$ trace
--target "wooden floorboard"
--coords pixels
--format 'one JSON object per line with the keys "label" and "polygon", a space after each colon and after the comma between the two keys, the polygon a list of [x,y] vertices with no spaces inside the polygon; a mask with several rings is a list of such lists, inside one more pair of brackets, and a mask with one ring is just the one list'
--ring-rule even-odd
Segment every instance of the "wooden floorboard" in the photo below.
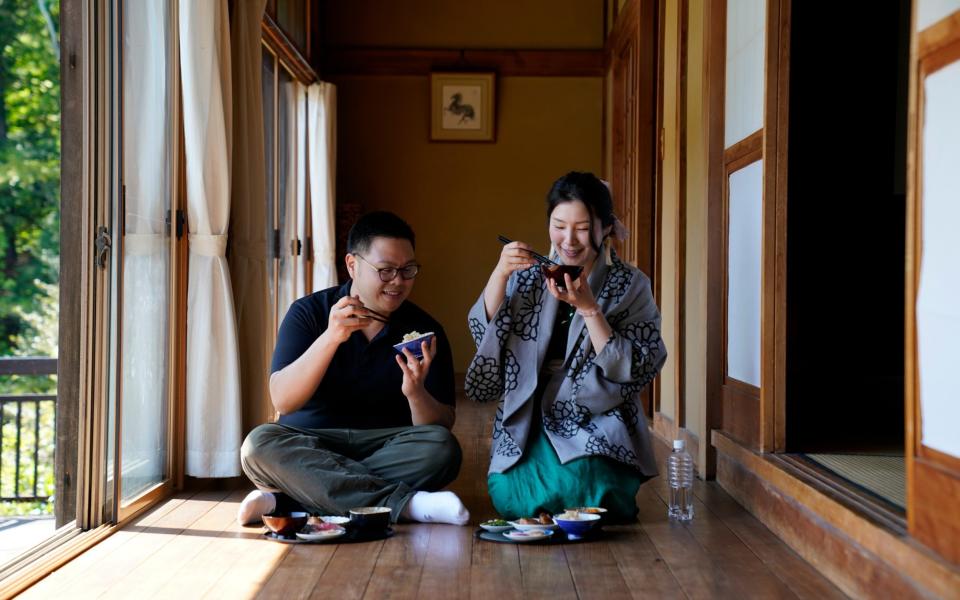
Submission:
{"label": "wooden floorboard", "polygon": [[626,599],[631,598],[630,590],[620,571],[617,561],[608,543],[579,543],[561,547],[572,577],[577,596],[583,599]]}
{"label": "wooden floorboard", "polygon": [[244,490],[236,490],[223,501],[219,502],[199,518],[177,534],[162,533],[160,527],[155,533],[148,527],[143,535],[150,537],[153,532],[159,536],[174,535],[172,539],[148,558],[116,580],[103,597],[121,599],[132,598],[147,590],[159,590],[169,579],[171,570],[175,572],[189,565],[206,552],[215,552],[214,542],[217,536],[230,526],[236,519],[235,507],[243,497]]}
{"label": "wooden floorboard", "polygon": [[695,494],[701,505],[716,515],[760,558],[773,574],[783,581],[800,598],[807,600],[836,600],[846,597],[841,591],[816,571],[813,567],[787,546],[757,519],[745,510],[719,486],[698,481],[695,486]]}
{"label": "wooden floorboard", "polygon": [[705,552],[684,524],[671,521],[666,516],[666,506],[652,489],[657,481],[653,480],[640,489],[638,496],[639,516],[644,531],[652,542],[657,552],[665,562],[685,595],[691,599],[706,598],[741,598],[744,592],[736,586],[727,573],[716,564],[711,556]]}
{"label": "wooden floorboard", "polygon": [[[693,498],[695,519],[681,525],[687,528],[703,550],[719,568],[723,570],[730,579],[732,584],[745,592],[755,593],[764,598],[781,599],[793,599],[798,598],[787,585],[769,571],[760,558],[715,515],[697,499]],[[666,505],[668,501],[668,488],[663,477],[647,484]]]}
{"label": "wooden floorboard", "polygon": [[[241,527],[233,518],[223,531],[202,533],[213,538],[213,542],[207,550],[179,569],[171,570],[168,580],[158,590],[142,589],[139,597],[178,600],[186,598],[221,597],[226,598],[245,598],[254,596],[289,550],[289,546],[275,543],[265,544],[261,529]],[[240,501],[230,501],[228,509],[235,514]]]}
{"label": "wooden floorboard", "polygon": [[413,525],[395,525],[395,536],[385,543],[381,551],[363,598],[377,599],[382,598],[395,598],[399,599],[416,598],[420,584],[423,566],[428,553],[431,532],[430,528]]}
{"label": "wooden floorboard", "polygon": [[179,494],[167,500],[26,591],[24,598],[265,598],[321,598],[356,599],[471,598],[479,600],[594,598],[610,599],[629,598],[844,598],[841,593],[713,482],[695,483],[695,517],[691,523],[677,523],[666,518],[665,483],[657,477],[644,485],[638,494],[639,518],[635,524],[608,527],[601,540],[562,545],[520,545],[486,542],[475,537],[476,523],[496,515],[485,489],[494,406],[460,402],[455,430],[465,456],[459,478],[450,486],[471,510],[471,526],[395,524],[395,534],[386,540],[354,544],[286,545],[265,540],[260,527],[242,527],[235,522],[236,510],[249,485],[223,484],[224,488]]}
{"label": "wooden floorboard", "polygon": [[519,547],[521,576],[525,597],[562,600],[573,598],[577,598],[576,589],[570,569],[565,557],[562,546],[556,545],[542,545],[524,544]]}
{"label": "wooden floorboard", "polygon": [[422,572],[417,597],[424,598],[465,599],[470,597],[471,563],[473,536],[472,528],[446,525],[431,525],[429,545]]}
{"label": "wooden floorboard", "polygon": [[474,540],[472,547],[470,587],[470,597],[478,600],[494,598],[501,600],[519,599],[524,597],[518,545],[501,543],[491,543]]}
{"label": "wooden floorboard", "polygon": [[622,577],[633,598],[686,598],[681,586],[670,570],[669,566],[656,549],[640,524],[608,527],[608,538],[607,545],[616,561]]}

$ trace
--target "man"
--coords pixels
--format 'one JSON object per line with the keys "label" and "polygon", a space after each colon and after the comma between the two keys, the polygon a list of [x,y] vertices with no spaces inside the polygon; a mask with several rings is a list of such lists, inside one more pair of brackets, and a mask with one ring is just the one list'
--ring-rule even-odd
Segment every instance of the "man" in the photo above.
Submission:
{"label": "man", "polygon": [[[237,515],[241,524],[257,522],[263,514],[296,509],[298,504],[310,511],[340,513],[359,506],[389,506],[394,520],[466,524],[470,514],[453,492],[435,492],[457,477],[462,451],[450,431],[455,419],[453,367],[449,343],[441,326],[423,310],[407,300],[420,268],[414,258],[414,233],[407,223],[390,212],[374,212],[361,217],[349,232],[345,263],[351,278],[347,283],[299,299],[291,306],[279,330],[269,381],[272,404],[280,414],[279,422],[258,426],[247,436],[240,453],[244,471],[258,489],[244,498]],[[401,357],[392,346],[412,331],[436,333],[430,345],[422,344],[423,360],[418,360],[407,349]]]}

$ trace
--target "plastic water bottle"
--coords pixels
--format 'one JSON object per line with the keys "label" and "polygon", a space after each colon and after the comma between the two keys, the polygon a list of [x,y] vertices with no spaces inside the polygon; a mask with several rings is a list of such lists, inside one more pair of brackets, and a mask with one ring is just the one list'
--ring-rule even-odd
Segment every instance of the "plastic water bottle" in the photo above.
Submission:
{"label": "plastic water bottle", "polygon": [[676,439],[673,443],[673,452],[669,455],[667,463],[667,472],[669,487],[668,517],[686,522],[693,518],[692,491],[694,472],[692,459],[685,449],[685,441]]}

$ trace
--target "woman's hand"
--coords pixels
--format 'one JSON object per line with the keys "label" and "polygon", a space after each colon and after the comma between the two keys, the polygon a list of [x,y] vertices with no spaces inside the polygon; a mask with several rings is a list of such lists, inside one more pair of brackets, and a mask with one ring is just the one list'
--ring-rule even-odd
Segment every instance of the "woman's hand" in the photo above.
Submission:
{"label": "woman's hand", "polygon": [[436,354],[436,336],[432,336],[429,347],[426,342],[421,342],[421,347],[423,358],[419,361],[409,349],[403,348],[404,359],[397,355],[395,358],[403,373],[401,392],[408,398],[425,393],[424,384],[433,359]]}
{"label": "woman's hand", "polygon": [[547,289],[553,296],[559,300],[569,304],[579,311],[588,312],[594,311],[598,309],[598,304],[586,280],[586,272],[582,271],[580,275],[576,280],[572,280],[569,273],[564,273],[565,286],[559,288],[552,277],[547,277]]}
{"label": "woman's hand", "polygon": [[500,258],[494,272],[499,275],[503,280],[507,280],[514,271],[526,269],[536,264],[536,262],[531,255],[532,247],[525,243],[517,241],[514,241],[504,246],[501,252]]}
{"label": "woman's hand", "polygon": [[357,296],[344,296],[331,309],[329,316],[327,329],[324,333],[330,336],[332,340],[339,344],[347,340],[353,332],[362,329],[371,323],[364,306]]}

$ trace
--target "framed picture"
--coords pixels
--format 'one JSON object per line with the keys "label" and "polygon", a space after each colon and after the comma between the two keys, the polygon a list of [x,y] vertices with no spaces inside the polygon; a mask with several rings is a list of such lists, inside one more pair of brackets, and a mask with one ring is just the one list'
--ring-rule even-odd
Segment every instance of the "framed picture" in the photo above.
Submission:
{"label": "framed picture", "polygon": [[495,133],[495,73],[455,73],[443,72],[431,74],[431,131],[430,140],[435,141],[493,141]]}

